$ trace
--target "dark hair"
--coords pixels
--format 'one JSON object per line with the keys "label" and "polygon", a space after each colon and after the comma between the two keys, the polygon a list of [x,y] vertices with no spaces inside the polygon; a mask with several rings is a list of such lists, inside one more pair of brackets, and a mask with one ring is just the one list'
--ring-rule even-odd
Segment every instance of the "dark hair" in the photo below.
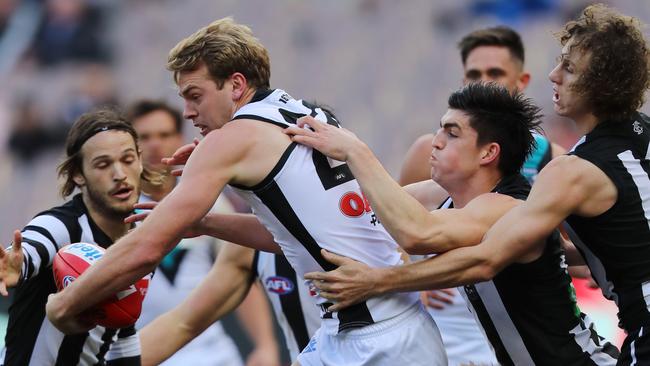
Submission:
{"label": "dark hair", "polygon": [[[77,186],[73,179],[75,175],[82,173],[82,166],[83,158],[81,150],[86,141],[98,133],[110,130],[117,130],[127,132],[132,136],[136,149],[139,153],[137,133],[132,126],[117,110],[105,107],[94,111],[86,113],[80,116],[75,122],[68,133],[65,145],[66,158],[58,167],[58,176],[64,180],[60,190],[61,195],[65,198],[71,194]],[[149,171],[143,169],[141,179],[157,184],[157,177]]]}
{"label": "dark hair", "polygon": [[147,100],[146,99],[137,101],[130,106],[127,111],[127,119],[132,124],[137,119],[143,116],[156,111],[163,111],[169,114],[172,118],[175,125],[175,129],[177,133],[182,133],[183,127],[183,118],[180,112],[176,109],[163,101],[157,100]]}
{"label": "dark hair", "polygon": [[477,145],[495,142],[500,145],[500,153],[498,167],[504,176],[519,172],[526,159],[535,148],[535,141],[532,131],[540,131],[539,127],[541,120],[540,108],[535,105],[531,99],[525,97],[520,93],[511,93],[502,85],[495,83],[482,83],[471,83],[450,95],[448,102],[449,108],[462,111],[468,115],[471,127],[478,132]]}
{"label": "dark hair", "polygon": [[587,6],[577,20],[569,21],[557,35],[562,45],[572,40],[571,48],[578,48],[591,56],[586,70],[582,73],[574,86],[574,90],[588,99],[594,114],[599,120],[629,118],[643,105],[645,92],[649,86],[649,57],[648,46],[641,31],[641,24],[638,19],[622,15],[602,4]]}
{"label": "dark hair", "polygon": [[517,32],[510,28],[505,26],[499,26],[473,31],[462,38],[458,45],[461,52],[462,63],[465,64],[469,53],[476,48],[482,46],[497,46],[506,47],[514,58],[518,60],[523,64],[525,60],[525,53],[523,44],[520,36]]}

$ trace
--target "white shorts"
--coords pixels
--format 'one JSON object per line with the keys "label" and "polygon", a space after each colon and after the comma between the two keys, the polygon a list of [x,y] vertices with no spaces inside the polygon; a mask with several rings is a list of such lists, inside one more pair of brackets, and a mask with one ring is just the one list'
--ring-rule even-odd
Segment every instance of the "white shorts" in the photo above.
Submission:
{"label": "white shorts", "polygon": [[314,335],[307,346],[297,358],[301,366],[326,366],[384,365],[388,366],[403,365],[423,365],[430,366],[447,365],[447,358],[439,331],[434,321],[418,301],[416,304],[397,316],[360,328],[342,332],[336,335],[329,335],[319,329]]}

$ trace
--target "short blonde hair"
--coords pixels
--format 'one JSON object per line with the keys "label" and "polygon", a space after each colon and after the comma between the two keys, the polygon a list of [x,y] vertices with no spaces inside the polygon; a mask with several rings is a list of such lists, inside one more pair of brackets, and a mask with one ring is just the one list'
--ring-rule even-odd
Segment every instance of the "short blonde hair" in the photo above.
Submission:
{"label": "short blonde hair", "polygon": [[167,67],[174,75],[174,79],[177,83],[180,72],[193,71],[199,68],[202,64],[206,65],[211,76],[220,89],[225,81],[234,73],[239,72],[245,76],[249,85],[259,89],[270,89],[270,62],[267,50],[253,34],[250,28],[244,25],[235,23],[231,16],[214,21],[207,26],[200,29],[190,36],[179,42],[169,53]]}

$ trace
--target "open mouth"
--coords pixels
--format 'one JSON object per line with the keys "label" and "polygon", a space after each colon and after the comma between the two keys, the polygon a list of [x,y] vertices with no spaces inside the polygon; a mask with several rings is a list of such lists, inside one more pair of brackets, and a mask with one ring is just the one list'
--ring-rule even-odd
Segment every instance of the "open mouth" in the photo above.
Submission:
{"label": "open mouth", "polygon": [[133,187],[123,187],[111,193],[111,196],[115,197],[119,199],[128,199],[133,191]]}

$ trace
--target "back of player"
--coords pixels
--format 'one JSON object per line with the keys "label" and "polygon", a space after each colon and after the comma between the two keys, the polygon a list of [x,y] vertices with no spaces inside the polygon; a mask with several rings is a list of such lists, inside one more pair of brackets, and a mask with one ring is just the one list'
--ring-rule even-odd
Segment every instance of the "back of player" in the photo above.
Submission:
{"label": "back of player", "polygon": [[[382,227],[364,198],[358,184],[345,164],[333,161],[307,147],[292,142],[266,178],[254,187],[235,186],[238,192],[250,205],[258,218],[272,234],[298,275],[302,277],[307,272],[332,270],[336,266],[324,260],[319,251],[323,249],[355,259],[374,267],[394,266],[403,263],[397,245]],[[336,313],[327,312],[328,302],[315,295],[314,300],[321,308],[322,326],[310,344],[298,359],[303,366],[311,364],[348,364],[370,362],[385,364],[446,364],[446,358],[438,330],[430,316],[422,309],[416,294],[402,293],[374,298]],[[257,120],[263,123],[271,123],[282,128],[295,124],[296,119],[308,114],[325,123],[338,125],[337,121],[322,109],[300,100],[295,100],[283,90],[259,90],[251,101],[236,112],[232,124],[238,119]],[[401,349],[388,358],[392,344]],[[369,361],[382,351],[382,361]],[[368,339],[371,334],[382,338],[381,342]],[[400,333],[385,335],[401,328]],[[369,347],[365,342],[372,342],[376,347]],[[383,347],[379,349],[377,343],[382,343]]]}

